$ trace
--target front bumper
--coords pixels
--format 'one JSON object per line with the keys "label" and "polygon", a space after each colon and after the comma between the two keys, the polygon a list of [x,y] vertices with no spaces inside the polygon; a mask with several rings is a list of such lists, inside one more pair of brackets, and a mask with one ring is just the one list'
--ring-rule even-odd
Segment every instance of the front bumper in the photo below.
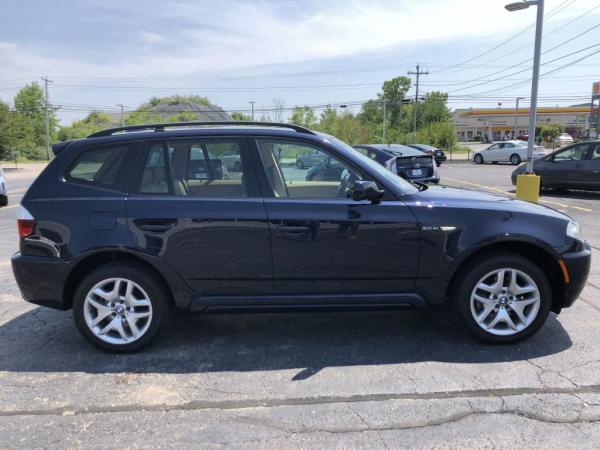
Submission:
{"label": "front bumper", "polygon": [[64,310],[69,308],[64,299],[64,287],[67,276],[69,272],[69,263],[63,260],[49,257],[37,256],[25,256],[18,252],[12,256],[11,261],[14,275],[23,297],[28,302],[55,309]]}
{"label": "front bumper", "polygon": [[590,269],[591,261],[591,247],[586,241],[583,245],[583,249],[578,251],[563,253],[561,257],[565,264],[571,282],[565,284],[565,289],[564,300],[562,306],[564,308],[571,306],[579,296],[586,283]]}

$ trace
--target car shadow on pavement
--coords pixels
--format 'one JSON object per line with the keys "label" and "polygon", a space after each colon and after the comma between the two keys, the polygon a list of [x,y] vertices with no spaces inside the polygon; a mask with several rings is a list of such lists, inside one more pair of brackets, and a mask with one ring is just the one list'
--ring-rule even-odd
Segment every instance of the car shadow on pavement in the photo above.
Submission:
{"label": "car shadow on pavement", "polygon": [[294,380],[305,379],[327,367],[413,363],[428,361],[456,363],[483,363],[516,361],[556,354],[572,346],[571,338],[553,314],[538,334],[518,345],[500,346],[485,345],[472,340],[462,329],[441,312],[406,311],[402,312],[347,312],[300,314],[258,314],[198,315],[174,314],[157,341],[141,353],[125,355],[110,354],[94,348],[76,331],[70,312],[62,312],[36,307],[0,326],[0,371],[18,372],[153,373],[196,373],[230,371],[266,371],[288,369],[300,369]]}

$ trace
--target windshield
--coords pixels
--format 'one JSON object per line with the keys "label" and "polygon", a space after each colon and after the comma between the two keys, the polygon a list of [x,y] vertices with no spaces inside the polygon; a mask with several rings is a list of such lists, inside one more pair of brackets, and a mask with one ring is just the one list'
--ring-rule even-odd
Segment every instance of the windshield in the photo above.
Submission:
{"label": "windshield", "polygon": [[369,170],[376,173],[379,176],[385,178],[386,181],[392,183],[401,189],[403,193],[410,194],[414,194],[420,190],[412,184],[388,170],[370,158],[357,151],[352,147],[344,142],[332,136],[325,133],[317,132],[317,133],[329,142],[350,152],[355,158],[360,159],[362,164],[368,166]]}

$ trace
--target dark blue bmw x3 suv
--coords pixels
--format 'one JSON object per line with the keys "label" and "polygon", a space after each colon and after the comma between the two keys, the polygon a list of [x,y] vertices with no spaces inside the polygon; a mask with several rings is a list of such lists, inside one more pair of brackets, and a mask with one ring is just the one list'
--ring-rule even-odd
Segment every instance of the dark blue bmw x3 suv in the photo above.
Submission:
{"label": "dark blue bmw x3 suv", "polygon": [[[563,214],[539,205],[473,191],[407,182],[334,137],[291,125],[250,123],[189,123],[127,127],[99,132],[85,139],[54,145],[55,157],[24,195],[18,217],[21,250],[12,257],[13,272],[26,301],[63,310],[72,308],[76,324],[87,340],[107,350],[124,352],[138,350],[154,339],[172,306],[194,312],[392,308],[437,308],[447,305],[474,336],[491,343],[513,343],[530,336],[542,326],[550,312],[571,306],[584,286],[590,266],[590,246],[584,241],[578,224]],[[292,156],[319,151],[343,168],[338,179],[306,179],[307,168],[298,168]]]}

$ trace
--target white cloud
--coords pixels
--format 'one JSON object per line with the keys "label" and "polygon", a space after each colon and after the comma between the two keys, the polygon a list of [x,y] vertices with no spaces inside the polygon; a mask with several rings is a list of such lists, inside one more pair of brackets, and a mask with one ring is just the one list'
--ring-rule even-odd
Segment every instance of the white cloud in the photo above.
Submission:
{"label": "white cloud", "polygon": [[153,32],[143,31],[140,34],[141,38],[145,43],[150,44],[155,44],[164,42],[166,39],[165,37],[159,34]]}
{"label": "white cloud", "polygon": [[0,50],[13,49],[17,47],[17,45],[16,43],[6,42],[0,41]]}

